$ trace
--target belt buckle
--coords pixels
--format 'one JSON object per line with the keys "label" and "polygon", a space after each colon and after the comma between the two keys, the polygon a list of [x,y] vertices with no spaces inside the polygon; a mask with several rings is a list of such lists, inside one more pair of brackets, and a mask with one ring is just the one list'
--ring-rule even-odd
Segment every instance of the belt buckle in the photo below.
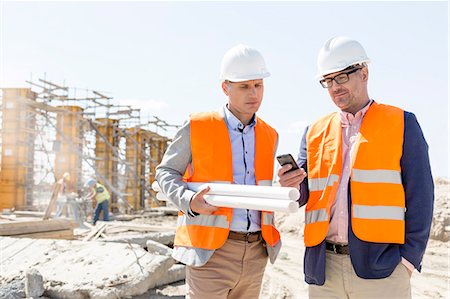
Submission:
{"label": "belt buckle", "polygon": [[336,244],[332,244],[333,250],[333,251],[336,255],[338,253],[337,250]]}
{"label": "belt buckle", "polygon": [[245,241],[248,242],[249,242],[250,232],[247,232],[245,235]]}
{"label": "belt buckle", "polygon": [[326,242],[328,246],[329,244],[331,247],[330,249],[326,248],[329,250],[330,250],[336,254],[338,254],[338,252],[337,248],[338,248],[336,244],[330,242]]}

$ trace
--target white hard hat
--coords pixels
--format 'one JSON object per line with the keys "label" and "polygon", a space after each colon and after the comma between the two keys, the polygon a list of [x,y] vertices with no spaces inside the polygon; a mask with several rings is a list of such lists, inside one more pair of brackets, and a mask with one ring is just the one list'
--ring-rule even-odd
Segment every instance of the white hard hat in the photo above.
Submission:
{"label": "white hard hat", "polygon": [[85,187],[92,187],[96,185],[97,183],[98,182],[94,179],[90,178],[91,179],[88,179],[85,185]]}
{"label": "white hard hat", "polygon": [[317,62],[318,66],[318,77],[322,77],[329,74],[343,70],[352,65],[364,63],[369,63],[370,59],[368,58],[364,49],[358,41],[350,39],[349,37],[337,36],[328,40],[321,49],[319,53]]}
{"label": "white hard hat", "polygon": [[263,57],[257,50],[242,44],[240,44],[227,51],[223,58],[221,66],[221,73],[220,77],[221,81],[228,80],[232,82],[240,82],[250,80],[261,79],[271,76],[267,69]]}

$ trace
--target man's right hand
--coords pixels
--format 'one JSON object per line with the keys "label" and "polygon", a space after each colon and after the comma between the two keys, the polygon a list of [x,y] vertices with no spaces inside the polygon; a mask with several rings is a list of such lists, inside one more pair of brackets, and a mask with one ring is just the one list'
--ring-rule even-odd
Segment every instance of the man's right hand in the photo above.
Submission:
{"label": "man's right hand", "polygon": [[278,171],[279,182],[282,187],[293,187],[299,189],[300,185],[301,182],[306,178],[307,174],[303,168],[298,169],[293,171],[288,171],[293,167],[289,164],[285,164],[287,165],[282,166]]}
{"label": "man's right hand", "polygon": [[190,202],[190,207],[191,211],[201,214],[210,215],[217,210],[218,210],[218,207],[213,206],[209,204],[205,201],[204,196],[206,194],[210,191],[210,187],[209,186],[197,192],[192,198]]}

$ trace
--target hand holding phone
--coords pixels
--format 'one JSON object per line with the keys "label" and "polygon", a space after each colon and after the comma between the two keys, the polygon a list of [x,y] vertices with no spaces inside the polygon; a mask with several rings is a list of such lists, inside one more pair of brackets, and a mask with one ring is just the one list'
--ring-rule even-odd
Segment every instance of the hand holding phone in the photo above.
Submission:
{"label": "hand holding phone", "polygon": [[280,165],[283,166],[287,164],[289,164],[292,166],[290,170],[286,172],[288,172],[293,171],[299,169],[299,168],[295,160],[292,156],[291,154],[284,154],[276,157]]}
{"label": "hand holding phone", "polygon": [[[301,184],[307,175],[303,168],[299,168],[299,167],[293,157],[289,154],[285,154],[276,157],[281,166],[288,164],[292,165],[291,166],[291,170],[285,171],[280,168],[278,171],[279,182],[282,187],[291,187],[299,189]],[[290,173],[293,171],[299,170],[298,169],[302,170],[295,173]]]}

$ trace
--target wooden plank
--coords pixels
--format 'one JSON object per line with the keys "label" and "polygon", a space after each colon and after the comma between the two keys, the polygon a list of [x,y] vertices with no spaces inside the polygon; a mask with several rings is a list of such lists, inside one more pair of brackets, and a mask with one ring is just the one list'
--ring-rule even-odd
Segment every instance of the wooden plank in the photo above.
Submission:
{"label": "wooden plank", "polygon": [[0,215],[0,219],[1,218],[5,220],[11,220],[8,222],[15,221],[13,222],[19,221],[23,222],[28,221],[34,221],[38,220],[39,221],[43,221],[39,219],[37,219],[34,217],[17,217],[17,215],[8,215],[10,216],[4,215]]}
{"label": "wooden plank", "polygon": [[84,225],[90,229],[95,228],[93,227],[95,226],[90,223],[86,221],[82,223],[84,224]]}
{"label": "wooden plank", "polygon": [[36,217],[43,217],[45,214],[45,212],[31,211],[19,211],[15,210],[13,214],[17,216],[21,216]]}
{"label": "wooden plank", "polygon": [[72,231],[74,231],[74,235],[81,236],[87,235],[91,230],[92,229],[86,228],[77,228]]}
{"label": "wooden plank", "polygon": [[7,236],[26,234],[59,230],[70,229],[77,227],[78,225],[75,221],[67,219],[53,219],[51,220],[44,220],[22,221],[17,221],[6,223],[0,223],[0,235]]}
{"label": "wooden plank", "polygon": [[61,181],[60,183],[59,181],[55,183],[50,201],[45,211],[44,215],[42,219],[45,220],[49,219],[50,216],[56,202],[59,194],[62,188],[63,187]]}
{"label": "wooden plank", "polygon": [[44,239],[62,239],[71,240],[75,239],[74,237],[73,230],[69,229],[65,229],[67,230],[62,230],[43,232],[36,233],[17,235],[12,236],[15,238],[23,238]]}
{"label": "wooden plank", "polygon": [[92,229],[90,233],[82,240],[84,241],[88,241],[98,233],[102,228],[106,227],[107,224],[106,223],[102,223],[94,227],[94,229]]}
{"label": "wooden plank", "polygon": [[94,240],[98,239],[100,235],[102,235],[105,230],[107,226],[108,225],[104,225],[96,234],[92,239],[93,240]]}
{"label": "wooden plank", "polygon": [[3,222],[8,222],[17,220],[16,219],[16,217],[12,215],[0,215],[0,220],[1,218]]}

